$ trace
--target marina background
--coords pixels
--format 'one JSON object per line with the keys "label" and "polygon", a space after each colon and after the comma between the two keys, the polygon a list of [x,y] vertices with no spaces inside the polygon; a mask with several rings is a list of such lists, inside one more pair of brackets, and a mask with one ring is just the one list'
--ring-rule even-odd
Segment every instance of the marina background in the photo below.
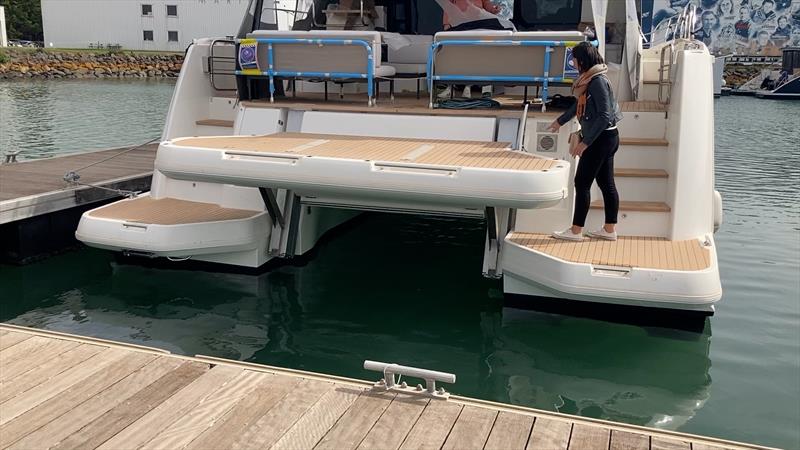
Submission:
{"label": "marina background", "polygon": [[[790,448],[800,448],[800,404],[800,278],[800,154],[796,151],[799,104],[739,97],[723,97],[716,102],[716,183],[724,198],[725,222],[717,235],[724,297],[703,333],[648,328],[504,308],[499,285],[480,276],[483,229],[479,222],[395,215],[367,215],[320,244],[310,262],[277,268],[260,276],[155,269],[121,264],[109,253],[87,248],[24,267],[0,266],[0,321],[160,347],[182,354],[204,354],[361,378],[373,377],[359,366],[364,359],[387,360],[459,374],[455,393],[539,408]],[[144,142],[159,135],[174,84],[171,80],[29,80],[0,83],[0,148],[22,149],[21,158],[37,158],[92,148],[104,148]]]}

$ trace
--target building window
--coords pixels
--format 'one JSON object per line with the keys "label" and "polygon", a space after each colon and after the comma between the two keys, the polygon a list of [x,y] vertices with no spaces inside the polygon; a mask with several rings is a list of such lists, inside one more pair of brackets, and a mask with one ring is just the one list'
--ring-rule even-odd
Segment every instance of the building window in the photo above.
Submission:
{"label": "building window", "polygon": [[145,16],[152,16],[153,12],[152,5],[150,4],[143,4],[141,5],[142,15]]}
{"label": "building window", "polygon": [[177,5],[166,5],[167,11],[167,16],[170,17],[177,17]]}
{"label": "building window", "polygon": [[154,35],[152,30],[144,30],[143,33],[143,40],[146,41],[153,41],[154,39]]}
{"label": "building window", "polygon": [[178,42],[178,31],[168,31],[168,41],[171,42]]}

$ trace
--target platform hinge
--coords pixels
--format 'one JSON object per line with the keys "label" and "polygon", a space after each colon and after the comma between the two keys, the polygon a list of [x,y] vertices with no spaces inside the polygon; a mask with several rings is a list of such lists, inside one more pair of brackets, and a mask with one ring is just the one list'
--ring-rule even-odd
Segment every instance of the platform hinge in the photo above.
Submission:
{"label": "platform hinge", "polygon": [[260,187],[259,191],[264,201],[266,209],[272,222],[272,230],[269,243],[268,254],[273,257],[292,258],[295,254],[302,206],[299,197],[289,190],[282,190]]}
{"label": "platform hinge", "polygon": [[512,208],[504,208],[486,207],[485,210],[486,228],[487,226],[486,234],[483,265],[483,275],[488,278],[497,279],[501,278],[503,273],[501,262],[501,255],[505,237],[510,232],[514,229],[516,218],[516,209]]}

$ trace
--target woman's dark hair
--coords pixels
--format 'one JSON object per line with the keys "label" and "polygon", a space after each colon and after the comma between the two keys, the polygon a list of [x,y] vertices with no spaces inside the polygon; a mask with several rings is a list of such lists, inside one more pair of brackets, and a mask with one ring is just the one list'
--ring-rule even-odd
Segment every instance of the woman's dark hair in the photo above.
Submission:
{"label": "woman's dark hair", "polygon": [[600,64],[604,64],[604,60],[597,49],[591,43],[584,41],[573,47],[572,52],[573,57],[575,58],[579,66],[579,71],[584,72],[596,65]]}

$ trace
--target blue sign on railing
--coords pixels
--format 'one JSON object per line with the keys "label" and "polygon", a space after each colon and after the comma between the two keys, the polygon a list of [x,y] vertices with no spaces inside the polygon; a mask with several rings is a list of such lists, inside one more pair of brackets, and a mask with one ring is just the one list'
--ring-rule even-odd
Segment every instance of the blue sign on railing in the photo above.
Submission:
{"label": "blue sign on railing", "polygon": [[573,54],[573,47],[567,47],[565,52],[565,56],[563,72],[563,76],[566,78],[577,78],[579,74],[578,68],[574,65]]}

